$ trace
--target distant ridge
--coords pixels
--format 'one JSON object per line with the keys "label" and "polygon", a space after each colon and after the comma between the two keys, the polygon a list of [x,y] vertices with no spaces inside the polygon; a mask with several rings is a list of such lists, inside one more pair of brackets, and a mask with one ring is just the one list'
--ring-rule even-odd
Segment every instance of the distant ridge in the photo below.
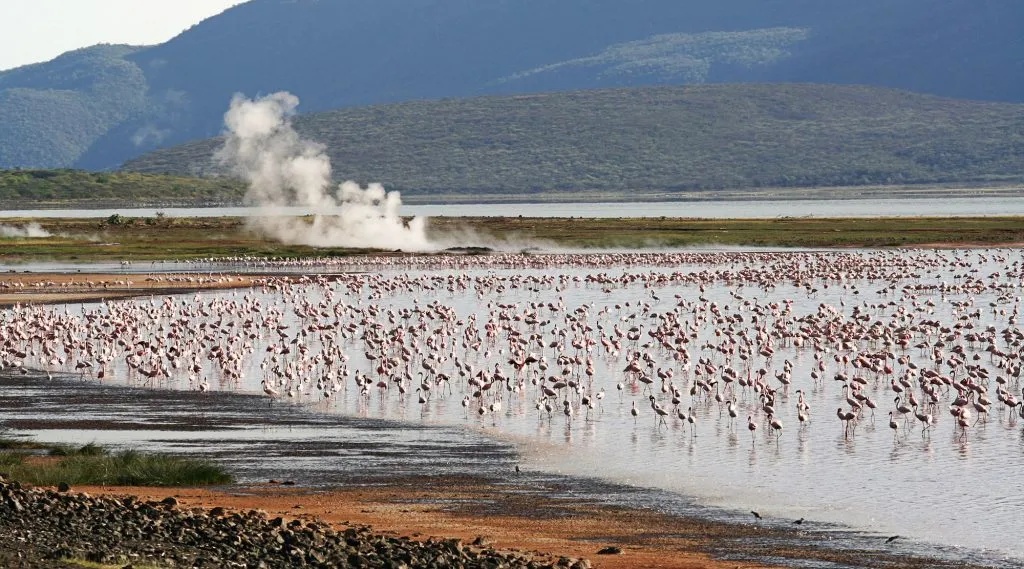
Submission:
{"label": "distant ridge", "polygon": [[287,89],[303,99],[303,113],[416,100],[660,85],[790,82],[875,85],[955,98],[1024,103],[1024,1],[1010,0],[250,0],[202,22],[163,44],[152,46],[97,46],[64,54],[50,62],[0,72],[0,167],[113,169],[145,152],[219,134],[223,113],[234,92],[250,96]]}
{"label": "distant ridge", "polygon": [[[962,101],[865,86],[782,84],[749,84],[618,89],[401,103],[301,115],[294,120],[298,132],[327,146],[336,178],[380,182],[414,196],[535,194],[642,193],[675,193],[719,189],[963,183],[999,184],[1024,182],[1024,105]],[[209,139],[155,152],[124,164],[124,170],[185,175],[213,175],[219,172],[211,157],[221,142]]]}

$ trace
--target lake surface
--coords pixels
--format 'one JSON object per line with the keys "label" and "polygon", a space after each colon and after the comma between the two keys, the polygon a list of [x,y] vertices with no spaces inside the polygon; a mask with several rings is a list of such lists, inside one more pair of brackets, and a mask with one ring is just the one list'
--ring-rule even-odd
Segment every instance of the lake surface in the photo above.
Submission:
{"label": "lake surface", "polygon": [[[1024,197],[979,197],[973,198],[909,199],[799,200],[773,201],[764,200],[732,201],[585,203],[403,205],[401,215],[434,217],[441,216],[497,216],[609,218],[630,217],[763,218],[788,217],[957,216],[983,216],[1024,215]],[[137,217],[153,217],[158,211],[173,217],[247,216],[259,213],[257,208],[225,207],[221,208],[130,208],[83,210],[14,210],[0,211],[0,217],[108,217],[113,214]],[[304,208],[281,208],[280,213],[286,215],[306,215],[314,212]]]}
{"label": "lake surface", "polygon": [[[42,308],[48,322],[90,313],[97,322],[133,321],[132,339],[161,340],[161,357],[171,376],[150,380],[126,369],[124,352],[112,359],[105,383],[194,391],[202,377],[216,390],[261,395],[261,379],[273,380],[279,404],[345,417],[462,429],[516,447],[526,470],[594,478],[686,497],[700,505],[744,514],[751,509],[784,523],[799,517],[882,536],[900,534],[950,557],[1000,566],[1024,567],[1024,545],[1018,536],[1024,501],[1017,476],[1024,461],[1024,423],[997,401],[983,423],[973,411],[965,434],[947,410],[958,393],[947,386],[937,391],[930,433],[912,415],[898,418],[895,432],[888,427],[899,378],[908,378],[917,399],[927,401],[917,379],[927,370],[959,380],[984,373],[987,397],[995,401],[997,384],[1021,397],[1021,379],[1006,367],[1019,362],[1019,309],[1024,258],[1020,251],[721,253],[499,256],[483,258],[344,259],[319,270],[365,269],[375,273],[341,275],[331,282],[93,305]],[[866,409],[849,434],[834,410],[849,407],[840,375],[852,384],[863,381],[862,393],[878,404],[873,417]],[[669,312],[679,319],[690,361],[647,334]],[[402,346],[410,352],[409,381],[378,386],[390,372],[374,370],[388,357],[401,357]],[[592,401],[603,391],[604,398],[587,410],[580,394],[563,387],[544,399],[538,379],[578,381]],[[518,373],[512,363],[519,340],[548,363]],[[235,378],[211,360],[210,346],[223,345],[240,357]],[[193,378],[168,362],[171,344],[185,351],[183,366],[196,357],[204,372]],[[649,387],[625,370],[635,351],[650,354],[653,365],[642,364]],[[764,388],[726,386],[726,366],[743,378],[764,377]],[[775,390],[774,417],[784,425],[777,437],[763,409],[765,389]],[[810,407],[810,422],[801,427],[797,417],[798,389]],[[890,371],[872,370],[863,364],[888,350]],[[735,351],[746,343],[772,347],[771,355]],[[177,321],[190,331],[185,340],[168,335]],[[714,395],[736,400],[736,420]],[[487,390],[468,381],[482,372],[491,377]],[[593,371],[585,375],[576,358],[593,360]],[[597,338],[620,340],[622,347],[610,350]],[[649,402],[651,395],[667,415],[662,421]],[[994,358],[989,344],[1014,355]],[[800,331],[809,337],[800,347],[791,339]],[[658,380],[656,371],[673,370],[670,380]],[[695,427],[677,417],[679,411],[695,418]],[[96,339],[97,352],[117,345]],[[671,403],[673,384],[680,392],[678,407]],[[354,383],[362,375],[370,379],[363,389]],[[416,390],[426,380],[432,393]],[[330,364],[312,360],[323,353]],[[451,380],[433,384],[440,373]],[[232,337],[250,337],[242,346]],[[747,416],[758,428],[748,431]],[[634,326],[638,340],[627,339]]]}

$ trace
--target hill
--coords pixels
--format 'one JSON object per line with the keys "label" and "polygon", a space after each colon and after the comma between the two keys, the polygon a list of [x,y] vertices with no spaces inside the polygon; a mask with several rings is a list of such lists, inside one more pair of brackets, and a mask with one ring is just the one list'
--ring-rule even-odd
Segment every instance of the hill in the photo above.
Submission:
{"label": "hill", "polygon": [[113,128],[142,112],[146,105],[147,82],[141,68],[124,58],[137,49],[129,46],[98,46],[67,53],[48,63],[26,66],[0,73],[0,167],[73,164],[80,158],[84,150]]}
{"label": "hill", "polygon": [[[303,136],[326,145],[337,178],[381,182],[408,195],[433,196],[452,194],[498,195],[531,193],[660,192],[767,187],[1024,181],[1024,105],[962,101],[863,86],[746,84],[618,89],[403,103],[298,115],[293,124]],[[211,138],[152,153],[127,163],[124,169],[151,173],[214,174],[218,171],[211,157],[222,142]]]}
{"label": "hill", "polygon": [[246,188],[241,182],[226,179],[210,178],[201,179],[177,176],[144,174],[129,172],[91,172],[72,170],[0,170],[0,201],[6,210],[15,208],[93,206],[104,204],[122,206],[126,204],[145,205],[211,205],[240,202]]}
{"label": "hill", "polygon": [[230,96],[288,90],[303,98],[305,112],[415,100],[618,87],[739,82],[860,83],[962,98],[1024,102],[1024,4],[1015,0],[699,0],[501,0],[252,0],[205,21],[163,44],[139,48],[107,46],[67,54],[49,63],[0,72],[0,167],[67,167],[109,169],[150,150],[218,134]]}

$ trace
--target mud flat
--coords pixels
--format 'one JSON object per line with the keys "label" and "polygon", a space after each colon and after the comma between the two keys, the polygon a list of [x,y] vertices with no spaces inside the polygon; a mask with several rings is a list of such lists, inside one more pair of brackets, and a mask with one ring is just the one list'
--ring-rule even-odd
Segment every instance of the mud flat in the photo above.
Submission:
{"label": "mud flat", "polygon": [[251,275],[192,273],[152,273],[148,274],[126,273],[100,273],[10,272],[0,274],[0,308],[17,304],[83,302],[102,299],[126,298],[136,296],[177,294],[200,290],[221,290],[255,286],[266,281],[262,277]]}

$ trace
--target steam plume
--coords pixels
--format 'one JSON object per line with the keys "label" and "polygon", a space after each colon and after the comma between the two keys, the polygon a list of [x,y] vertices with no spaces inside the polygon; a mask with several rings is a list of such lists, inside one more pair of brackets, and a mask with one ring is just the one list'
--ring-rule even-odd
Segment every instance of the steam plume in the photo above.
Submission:
{"label": "steam plume", "polygon": [[[245,202],[260,207],[260,215],[248,219],[249,226],[287,244],[299,244],[320,247],[344,247],[398,249],[409,251],[434,250],[426,236],[424,219],[416,218],[406,225],[398,214],[401,202],[399,192],[386,192],[381,184],[371,184],[365,188],[351,181],[340,184],[332,196],[331,165],[323,145],[302,139],[288,121],[299,103],[298,97],[286,92],[280,92],[254,100],[236,94],[225,117],[226,143],[214,157],[250,183]],[[312,222],[284,216],[281,209],[286,206],[301,206],[317,212]]]}
{"label": "steam plume", "polygon": [[13,225],[0,224],[0,237],[9,238],[41,238],[52,237],[51,233],[42,228],[40,224],[32,222],[20,227]]}

